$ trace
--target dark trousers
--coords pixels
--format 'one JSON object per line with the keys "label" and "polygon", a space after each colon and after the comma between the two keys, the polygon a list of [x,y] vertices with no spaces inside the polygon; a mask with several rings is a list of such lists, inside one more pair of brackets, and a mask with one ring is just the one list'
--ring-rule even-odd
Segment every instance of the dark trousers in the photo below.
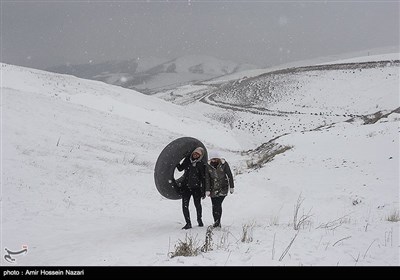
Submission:
{"label": "dark trousers", "polygon": [[202,217],[202,212],[201,199],[202,195],[200,189],[190,190],[188,189],[182,193],[182,209],[185,220],[187,224],[191,224],[189,208],[189,204],[191,196],[193,196],[194,204],[196,209],[197,215],[197,220],[200,220]]}
{"label": "dark trousers", "polygon": [[215,223],[219,225],[221,221],[222,211],[222,203],[225,198],[225,196],[220,196],[218,197],[213,197],[211,198],[212,202],[212,212],[214,220]]}

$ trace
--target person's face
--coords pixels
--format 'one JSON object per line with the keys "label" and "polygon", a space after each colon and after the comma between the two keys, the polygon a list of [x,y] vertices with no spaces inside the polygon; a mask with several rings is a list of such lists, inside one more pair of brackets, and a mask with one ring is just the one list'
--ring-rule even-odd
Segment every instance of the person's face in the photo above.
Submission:
{"label": "person's face", "polygon": [[194,153],[192,154],[194,155],[192,155],[194,159],[198,159],[200,156],[200,154],[196,152]]}

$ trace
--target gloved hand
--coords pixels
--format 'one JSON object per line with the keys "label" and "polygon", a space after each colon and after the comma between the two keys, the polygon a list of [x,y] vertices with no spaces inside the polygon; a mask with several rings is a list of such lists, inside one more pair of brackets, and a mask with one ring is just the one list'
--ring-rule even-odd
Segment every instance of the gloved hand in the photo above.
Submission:
{"label": "gloved hand", "polygon": [[233,194],[234,192],[234,188],[230,188],[230,193]]}
{"label": "gloved hand", "polygon": [[206,196],[210,196],[210,191],[207,191],[205,192]]}

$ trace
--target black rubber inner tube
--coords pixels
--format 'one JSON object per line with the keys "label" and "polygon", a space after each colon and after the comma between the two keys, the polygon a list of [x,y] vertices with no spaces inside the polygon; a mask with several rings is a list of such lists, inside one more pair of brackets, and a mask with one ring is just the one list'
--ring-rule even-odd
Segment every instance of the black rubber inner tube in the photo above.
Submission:
{"label": "black rubber inner tube", "polygon": [[157,160],[154,171],[154,178],[156,187],[160,194],[166,198],[173,200],[181,199],[181,194],[178,192],[177,187],[183,179],[183,173],[180,178],[176,179],[174,177],[176,166],[179,163],[187,156],[191,154],[196,147],[201,147],[205,150],[202,160],[205,164],[208,158],[207,151],[203,143],[195,138],[189,137],[183,137],[175,140],[168,144],[161,152]]}

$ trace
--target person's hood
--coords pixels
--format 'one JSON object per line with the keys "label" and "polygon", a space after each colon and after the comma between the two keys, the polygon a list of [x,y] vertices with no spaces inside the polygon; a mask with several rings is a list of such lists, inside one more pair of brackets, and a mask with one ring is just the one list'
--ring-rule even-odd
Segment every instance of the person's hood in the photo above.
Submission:
{"label": "person's hood", "polygon": [[[223,158],[218,158],[218,165],[223,164],[225,164],[226,160]],[[209,159],[208,162],[208,164],[212,166],[211,163],[211,159]]]}
{"label": "person's hood", "polygon": [[[197,147],[192,153],[190,158],[192,162],[202,161],[201,160],[203,159],[204,155],[204,149],[201,147]],[[195,153],[196,152],[200,154],[200,156],[197,160],[193,161],[192,158],[193,153]]]}
{"label": "person's hood", "polygon": [[214,150],[213,150],[211,151],[210,152],[208,157],[209,159],[216,158],[220,158],[220,155],[218,151]]}

